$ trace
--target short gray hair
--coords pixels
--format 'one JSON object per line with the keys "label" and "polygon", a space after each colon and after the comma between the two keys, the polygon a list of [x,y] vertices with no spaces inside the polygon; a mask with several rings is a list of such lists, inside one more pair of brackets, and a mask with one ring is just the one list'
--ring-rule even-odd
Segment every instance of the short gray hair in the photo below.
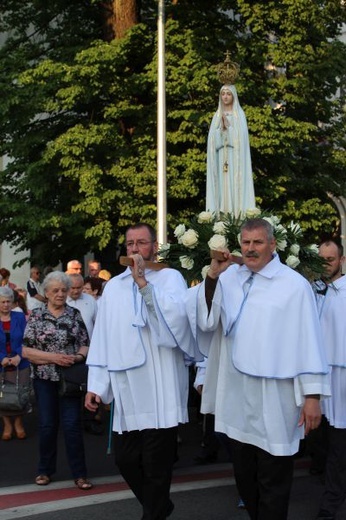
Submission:
{"label": "short gray hair", "polygon": [[240,229],[241,233],[245,230],[248,231],[252,231],[256,229],[262,229],[266,232],[267,238],[269,242],[273,240],[275,237],[274,238],[274,233],[273,226],[266,220],[262,218],[253,218],[247,220],[242,224]]}
{"label": "short gray hair", "polygon": [[64,284],[67,290],[69,290],[71,285],[70,279],[68,275],[61,271],[54,271],[50,273],[44,278],[43,284],[42,284],[44,292],[48,289],[49,285],[54,282],[60,282]]}
{"label": "short gray hair", "polygon": [[72,281],[75,280],[80,281],[84,283],[84,279],[82,275],[78,273],[70,273],[66,276],[68,276],[70,280],[70,284],[72,285]]}
{"label": "short gray hair", "polygon": [[12,303],[14,300],[14,295],[13,291],[10,287],[6,286],[2,286],[4,287],[0,287],[0,298],[8,298]]}

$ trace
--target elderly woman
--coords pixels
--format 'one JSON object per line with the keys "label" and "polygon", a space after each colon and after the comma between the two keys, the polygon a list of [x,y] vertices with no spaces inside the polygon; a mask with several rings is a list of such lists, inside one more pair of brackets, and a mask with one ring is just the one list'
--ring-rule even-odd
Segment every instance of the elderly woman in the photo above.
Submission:
{"label": "elderly woman", "polygon": [[[17,374],[17,366],[19,370],[19,384],[29,384],[29,363],[26,359],[22,359],[22,353],[23,337],[26,324],[25,314],[12,311],[14,296],[13,290],[7,286],[0,287],[0,348],[1,378],[3,375],[5,380],[15,383]],[[2,435],[2,440],[7,441],[12,439],[14,429],[17,439],[25,439],[26,435],[21,417],[27,412],[24,410],[22,414],[6,412],[2,417],[4,423],[4,427]]]}
{"label": "elderly woman", "polygon": [[87,331],[79,310],[66,305],[66,300],[70,286],[70,277],[60,271],[54,271],[46,276],[43,283],[43,288],[47,303],[44,308],[37,308],[33,310],[29,318],[25,332],[24,339],[23,355],[28,358],[31,364],[31,373],[39,414],[39,444],[40,454],[36,484],[41,486],[49,484],[56,469],[57,445],[57,438],[60,418],[62,424],[68,461],[76,486],[82,490],[88,490],[92,488],[92,484],[86,477],[87,472],[86,468],[81,418],[81,397],[63,397],[59,395],[59,384],[62,368],[85,360],[89,343]]}

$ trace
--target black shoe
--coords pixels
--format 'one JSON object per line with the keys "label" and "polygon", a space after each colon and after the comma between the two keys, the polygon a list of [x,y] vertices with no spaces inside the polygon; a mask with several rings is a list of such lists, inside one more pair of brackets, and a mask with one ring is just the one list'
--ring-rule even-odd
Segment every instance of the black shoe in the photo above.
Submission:
{"label": "black shoe", "polygon": [[316,520],[335,520],[335,515],[329,512],[324,510],[320,510],[316,518]]}
{"label": "black shoe", "polygon": [[[175,506],[174,505],[172,501],[170,499],[169,502],[167,509],[166,516],[165,518],[167,518],[171,515],[173,511]],[[144,518],[144,516],[142,516],[141,520],[145,519]]]}

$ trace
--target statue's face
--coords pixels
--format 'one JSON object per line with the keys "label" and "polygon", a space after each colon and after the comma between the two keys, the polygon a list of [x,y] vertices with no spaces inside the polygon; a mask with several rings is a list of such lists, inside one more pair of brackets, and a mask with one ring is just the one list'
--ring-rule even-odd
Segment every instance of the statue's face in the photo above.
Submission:
{"label": "statue's face", "polygon": [[224,106],[230,108],[232,107],[234,98],[232,93],[229,89],[225,88],[221,90],[221,98]]}

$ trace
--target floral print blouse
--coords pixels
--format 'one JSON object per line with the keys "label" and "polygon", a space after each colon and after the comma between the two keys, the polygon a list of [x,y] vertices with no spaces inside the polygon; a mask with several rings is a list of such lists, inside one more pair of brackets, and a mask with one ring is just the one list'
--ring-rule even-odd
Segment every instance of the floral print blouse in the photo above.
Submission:
{"label": "floral print blouse", "polygon": [[[47,307],[34,309],[31,313],[25,330],[23,343],[25,347],[34,348],[42,351],[54,353],[76,354],[81,347],[90,345],[87,330],[81,315],[80,311],[65,304],[65,311],[57,318],[51,314]],[[60,381],[60,368],[56,363],[39,365],[31,364],[31,377],[35,379],[42,379],[56,381]]]}

